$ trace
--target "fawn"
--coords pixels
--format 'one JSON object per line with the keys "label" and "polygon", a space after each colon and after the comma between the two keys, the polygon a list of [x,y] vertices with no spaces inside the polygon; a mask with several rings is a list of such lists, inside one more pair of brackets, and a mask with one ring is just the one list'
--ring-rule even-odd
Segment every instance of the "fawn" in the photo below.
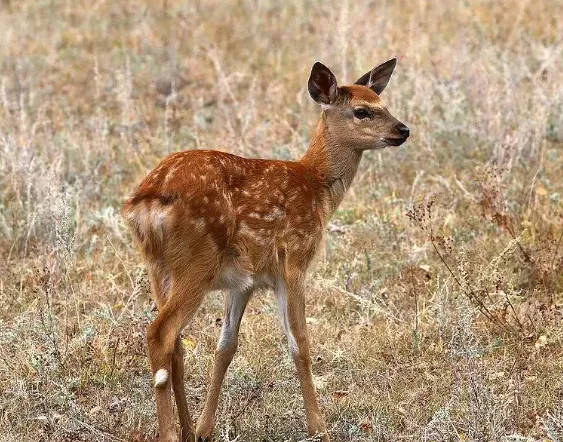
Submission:
{"label": "fawn", "polygon": [[[409,129],[391,115],[379,97],[388,82],[396,64],[394,57],[365,74],[353,85],[338,87],[334,74],[320,62],[314,63],[308,83],[309,96],[323,108],[316,129],[306,154],[298,161],[249,159],[218,151],[194,150],[173,153],[164,159],[142,182],[135,193],[124,205],[123,214],[146,263],[151,283],[151,291],[160,313],[147,329],[147,348],[153,375],[160,441],[211,441],[220,390],[227,369],[237,349],[239,327],[245,308],[255,289],[263,287],[273,288],[278,302],[281,321],[295,365],[304,400],[308,434],[329,442],[324,418],[320,412],[312,379],[310,353],[305,314],[305,286],[306,274],[322,240],[328,221],[342,200],[355,175],[364,151],[400,145],[409,137]],[[195,430],[189,412],[183,384],[183,349],[179,335],[193,316],[207,293],[214,290],[226,290],[224,318],[216,351],[210,388]],[[180,434],[176,433],[171,390],[173,390],[180,420]]]}

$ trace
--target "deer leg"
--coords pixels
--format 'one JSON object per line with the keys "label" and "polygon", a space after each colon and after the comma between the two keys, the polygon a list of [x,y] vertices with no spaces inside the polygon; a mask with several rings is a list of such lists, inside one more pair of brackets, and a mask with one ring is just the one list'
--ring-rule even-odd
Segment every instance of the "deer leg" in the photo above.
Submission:
{"label": "deer leg", "polygon": [[[176,354],[178,335],[194,314],[201,303],[206,291],[202,289],[203,285],[195,283],[183,284],[173,278],[167,299],[153,323],[149,325],[147,332],[147,341],[148,353],[154,378],[155,395],[159,430],[159,437],[161,442],[177,442],[178,438],[175,429],[175,423],[172,405],[170,378],[172,378],[176,392],[180,386],[182,374],[180,368],[181,356]],[[188,423],[190,419],[187,409],[182,385],[181,397],[178,406],[183,421],[182,432],[186,428],[191,434],[182,434],[183,439],[193,440],[193,433]],[[174,367],[178,373],[174,375]]]}
{"label": "deer leg", "polygon": [[238,337],[240,324],[244,311],[252,293],[252,288],[244,291],[228,291],[225,296],[224,318],[220,336],[215,354],[215,358],[213,367],[211,384],[206,399],[205,405],[197,424],[196,435],[198,441],[211,441],[211,436],[215,421],[215,415],[217,407],[219,395],[225,374],[236,352],[238,345]]}
{"label": "deer leg", "polygon": [[172,358],[172,370],[171,374],[172,382],[172,386],[179,416],[180,422],[180,442],[192,442],[194,430],[193,424],[188,407],[184,387],[184,363],[183,359],[184,355],[184,349],[180,338],[176,339],[174,354]]}
{"label": "deer leg", "polygon": [[327,442],[330,440],[326,429],[326,425],[318,404],[312,377],[310,351],[305,314],[304,281],[300,277],[298,281],[279,281],[276,287],[276,296],[278,301],[282,325],[287,336],[289,347],[296,369],[304,401],[308,435],[310,436],[319,435],[323,442]]}
{"label": "deer leg", "polygon": [[[172,358],[171,370],[172,386],[179,415],[181,432],[180,433],[180,441],[185,442],[190,442],[190,437],[194,434],[193,424],[189,412],[183,384],[184,370],[184,365],[183,360],[184,350],[179,338],[176,338],[175,349]],[[163,308],[168,296],[170,281],[170,276],[164,271],[162,267],[155,263],[149,263],[148,269],[152,292],[152,296],[156,303],[159,310]]]}

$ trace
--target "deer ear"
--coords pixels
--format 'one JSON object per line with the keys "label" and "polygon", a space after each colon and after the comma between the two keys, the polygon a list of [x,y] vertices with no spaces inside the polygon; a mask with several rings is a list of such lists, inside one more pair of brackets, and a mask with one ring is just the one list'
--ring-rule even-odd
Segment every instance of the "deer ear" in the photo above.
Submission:
{"label": "deer ear", "polygon": [[321,62],[317,62],[313,65],[308,82],[308,90],[310,95],[315,102],[322,105],[329,105],[334,104],[338,94],[337,82],[333,73],[325,66]]}
{"label": "deer ear", "polygon": [[366,86],[370,88],[379,95],[383,91],[387,85],[392,74],[395,68],[397,59],[393,58],[386,62],[374,68],[370,71],[365,74],[356,81],[355,84],[362,85]]}

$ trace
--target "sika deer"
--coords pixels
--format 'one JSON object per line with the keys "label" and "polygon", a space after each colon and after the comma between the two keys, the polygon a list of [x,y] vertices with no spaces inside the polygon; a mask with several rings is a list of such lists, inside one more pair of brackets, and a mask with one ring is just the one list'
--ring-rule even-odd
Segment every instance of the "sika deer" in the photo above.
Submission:
{"label": "sika deer", "polygon": [[[166,158],[143,180],[135,194],[125,204],[123,213],[147,265],[154,299],[160,311],[147,332],[147,345],[154,381],[160,441],[164,442],[177,441],[171,394],[173,390],[180,418],[180,439],[188,441],[210,441],[221,386],[226,371],[237,349],[239,327],[246,305],[257,287],[273,287],[278,301],[282,325],[286,333],[304,398],[308,435],[319,435],[322,441],[329,441],[324,419],[319,409],[312,379],[310,354],[305,315],[305,283],[307,271],[320,245],[326,225],[343,198],[355,175],[364,151],[400,145],[406,141],[410,130],[391,115],[379,97],[395,68],[396,59],[391,59],[362,76],[354,85],[339,87],[332,72],[321,63],[314,63],[308,83],[309,94],[323,108],[316,129],[306,154],[299,161],[286,161],[243,158],[219,151],[195,150],[174,153]],[[183,383],[183,348],[178,336],[195,313],[206,294],[213,290],[226,290],[224,320],[216,352],[210,388],[195,430],[188,410]]]}

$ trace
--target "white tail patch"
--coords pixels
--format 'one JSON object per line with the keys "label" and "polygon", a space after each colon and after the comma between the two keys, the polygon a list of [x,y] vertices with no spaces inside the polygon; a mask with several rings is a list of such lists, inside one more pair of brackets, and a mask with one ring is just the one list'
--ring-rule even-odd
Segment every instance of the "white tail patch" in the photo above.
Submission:
{"label": "white tail patch", "polygon": [[157,387],[163,386],[167,381],[168,379],[168,371],[165,369],[159,369],[156,373],[154,377],[154,386]]}
{"label": "white tail patch", "polygon": [[163,239],[167,222],[167,218],[170,212],[169,207],[164,207],[156,201],[151,202],[153,203],[147,203],[141,202],[128,211],[126,218],[129,223],[136,228],[141,237],[141,241],[147,238],[153,238],[160,241]]}

